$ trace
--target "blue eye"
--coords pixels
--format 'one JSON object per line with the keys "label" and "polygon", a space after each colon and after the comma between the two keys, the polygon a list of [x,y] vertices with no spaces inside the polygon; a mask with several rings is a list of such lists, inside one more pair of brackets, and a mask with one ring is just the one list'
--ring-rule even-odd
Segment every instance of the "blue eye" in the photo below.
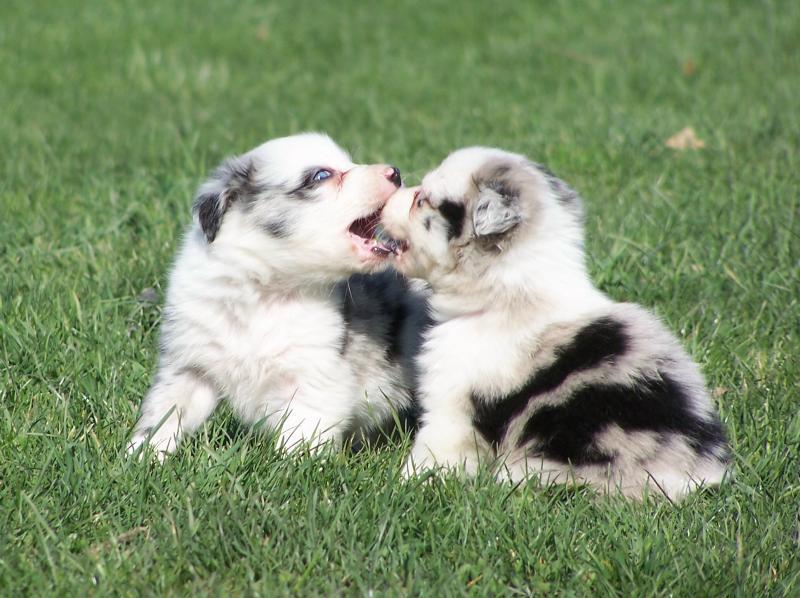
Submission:
{"label": "blue eye", "polygon": [[317,182],[323,181],[331,177],[334,174],[330,170],[324,169],[320,169],[315,172],[312,178],[312,181]]}

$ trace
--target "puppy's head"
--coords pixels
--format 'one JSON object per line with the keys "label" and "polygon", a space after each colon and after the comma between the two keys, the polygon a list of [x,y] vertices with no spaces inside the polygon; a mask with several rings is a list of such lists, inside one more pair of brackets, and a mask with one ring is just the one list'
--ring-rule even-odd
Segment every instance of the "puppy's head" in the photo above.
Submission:
{"label": "puppy's head", "polygon": [[336,279],[354,272],[370,270],[385,262],[380,257],[389,250],[372,238],[385,202],[401,185],[400,172],[395,168],[386,164],[363,165],[353,163],[348,154],[324,134],[306,133],[269,141],[243,155],[226,160],[200,188],[194,206],[196,227],[211,250],[221,255],[238,256],[255,264],[263,263],[282,271],[324,279]]}
{"label": "puppy's head", "polygon": [[382,214],[382,225],[398,246],[394,266],[408,276],[427,279],[434,289],[464,294],[493,288],[520,278],[529,264],[551,260],[554,266],[560,261],[578,261],[582,265],[582,209],[579,197],[567,185],[540,166],[519,155],[492,148],[474,147],[459,150],[448,156],[440,166],[426,175],[420,187],[399,189],[389,201]]}

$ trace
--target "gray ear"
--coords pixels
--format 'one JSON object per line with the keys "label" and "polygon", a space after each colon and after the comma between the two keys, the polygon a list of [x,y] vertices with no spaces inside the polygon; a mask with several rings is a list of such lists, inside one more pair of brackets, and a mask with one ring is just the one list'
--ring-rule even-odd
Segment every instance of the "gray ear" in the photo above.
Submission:
{"label": "gray ear", "polygon": [[475,233],[478,237],[504,234],[513,228],[522,221],[522,214],[519,203],[519,192],[500,181],[491,180],[479,186],[479,196],[473,211],[473,225]]}
{"label": "gray ear", "polygon": [[213,242],[216,237],[221,225],[223,216],[233,202],[256,191],[253,179],[254,166],[251,159],[241,157],[227,159],[200,188],[194,201],[193,212],[197,215],[199,223],[209,243]]}

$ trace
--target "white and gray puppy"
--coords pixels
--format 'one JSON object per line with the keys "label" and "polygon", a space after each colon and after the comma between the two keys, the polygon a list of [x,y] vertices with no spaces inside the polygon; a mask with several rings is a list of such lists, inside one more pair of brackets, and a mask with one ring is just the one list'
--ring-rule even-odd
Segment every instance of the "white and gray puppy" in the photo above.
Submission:
{"label": "white and gray puppy", "polygon": [[172,268],[161,330],[161,349],[155,381],[145,397],[128,449],[132,452],[147,442],[161,458],[174,450],[182,437],[198,428],[210,415],[221,398],[226,398],[239,418],[246,423],[263,422],[280,433],[284,446],[293,447],[300,441],[339,441],[349,434],[360,435],[412,409],[410,358],[425,314],[421,298],[410,293],[401,278],[389,272],[372,276],[350,274],[375,270],[385,261],[380,257],[394,249],[372,239],[382,206],[401,184],[399,170],[387,165],[358,165],[326,135],[301,134],[268,142],[243,155],[225,161],[200,188],[194,206],[194,219]]}
{"label": "white and gray puppy", "polygon": [[534,474],[544,483],[583,483],[601,490],[640,498],[647,486],[674,499],[701,485],[721,482],[730,454],[725,435],[697,366],[657,318],[639,305],[614,302],[591,284],[584,262],[581,200],[573,190],[542,167],[515,153],[477,147],[458,150],[424,178],[421,188],[400,189],[383,210],[382,225],[402,248],[393,263],[406,276],[423,278],[431,284],[434,325],[426,334],[418,364],[422,421],[407,467],[409,473],[436,466],[462,468],[473,474],[481,461],[495,466],[498,477],[520,480]]}

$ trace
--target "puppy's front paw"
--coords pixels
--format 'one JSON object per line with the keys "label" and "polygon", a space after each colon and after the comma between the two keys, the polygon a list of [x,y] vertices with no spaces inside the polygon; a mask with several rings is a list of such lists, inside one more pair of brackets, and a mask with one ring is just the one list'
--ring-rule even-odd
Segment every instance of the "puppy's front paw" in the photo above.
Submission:
{"label": "puppy's front paw", "polygon": [[141,461],[148,457],[155,456],[159,463],[163,463],[169,453],[174,452],[176,445],[174,437],[170,438],[159,437],[157,433],[151,436],[151,429],[144,430],[135,432],[129,441],[126,448],[126,454],[137,458]]}
{"label": "puppy's front paw", "polygon": [[405,463],[402,472],[402,476],[405,480],[417,476],[421,476],[436,469],[436,462],[433,456],[427,448],[415,446]]}

